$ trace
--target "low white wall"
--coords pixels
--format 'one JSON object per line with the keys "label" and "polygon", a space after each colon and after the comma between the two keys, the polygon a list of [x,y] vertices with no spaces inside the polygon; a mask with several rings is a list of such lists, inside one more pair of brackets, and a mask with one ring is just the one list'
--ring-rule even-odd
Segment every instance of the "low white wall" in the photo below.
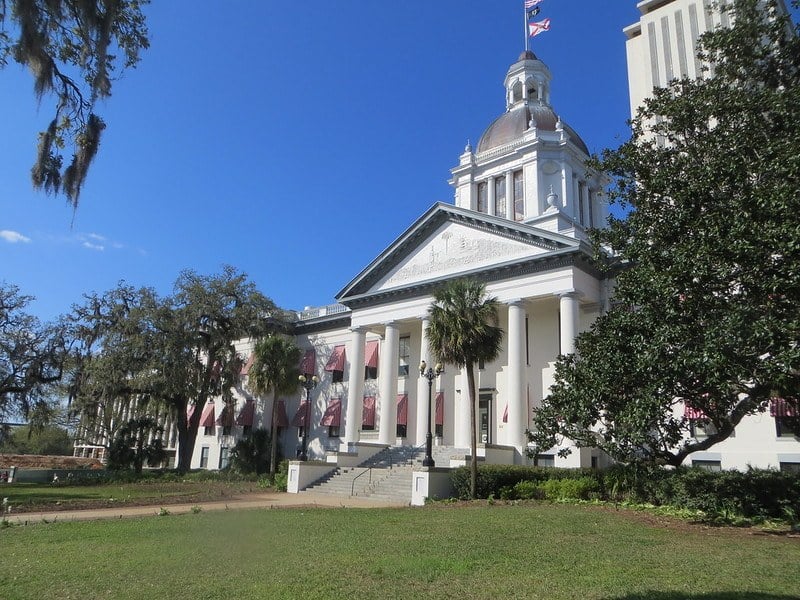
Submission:
{"label": "low white wall", "polygon": [[423,506],[427,497],[440,499],[453,497],[454,490],[450,478],[450,469],[441,469],[433,468],[420,471],[413,471],[412,476],[412,495],[411,506]]}
{"label": "low white wall", "polygon": [[312,462],[290,461],[288,470],[287,493],[297,493],[312,484],[319,479],[336,470],[337,465],[324,463]]}

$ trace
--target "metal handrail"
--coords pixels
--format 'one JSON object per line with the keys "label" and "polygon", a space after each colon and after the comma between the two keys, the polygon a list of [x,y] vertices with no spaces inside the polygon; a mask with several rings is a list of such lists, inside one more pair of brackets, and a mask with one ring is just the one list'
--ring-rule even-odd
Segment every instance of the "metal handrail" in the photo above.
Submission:
{"label": "metal handrail", "polygon": [[354,494],[354,488],[356,480],[366,473],[369,472],[370,476],[369,480],[369,484],[371,484],[371,481],[372,467],[369,467],[363,471],[355,477],[353,479],[351,485],[351,496],[355,495]]}

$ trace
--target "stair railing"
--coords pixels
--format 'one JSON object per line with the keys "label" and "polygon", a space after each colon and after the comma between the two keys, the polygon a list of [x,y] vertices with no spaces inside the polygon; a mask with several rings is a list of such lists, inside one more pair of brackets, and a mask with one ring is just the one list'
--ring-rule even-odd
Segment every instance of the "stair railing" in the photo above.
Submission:
{"label": "stair railing", "polygon": [[353,496],[354,494],[354,489],[356,480],[360,478],[362,476],[367,473],[369,473],[369,484],[371,484],[372,467],[369,467],[363,471],[355,477],[353,479],[351,485],[351,494],[349,495]]}

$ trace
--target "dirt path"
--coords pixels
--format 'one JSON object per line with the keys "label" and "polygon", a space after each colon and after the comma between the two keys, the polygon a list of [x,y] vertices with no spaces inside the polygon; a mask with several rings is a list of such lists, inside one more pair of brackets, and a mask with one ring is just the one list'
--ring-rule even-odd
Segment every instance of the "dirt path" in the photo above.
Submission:
{"label": "dirt path", "polygon": [[345,498],[313,493],[292,494],[276,492],[245,494],[223,501],[215,501],[191,503],[156,505],[53,511],[32,512],[13,514],[8,514],[4,517],[9,523],[25,525],[52,522],[127,518],[131,517],[158,516],[164,509],[170,514],[184,514],[199,509],[203,511],[236,510],[261,508],[320,507],[371,508],[406,506],[401,504],[364,498]]}

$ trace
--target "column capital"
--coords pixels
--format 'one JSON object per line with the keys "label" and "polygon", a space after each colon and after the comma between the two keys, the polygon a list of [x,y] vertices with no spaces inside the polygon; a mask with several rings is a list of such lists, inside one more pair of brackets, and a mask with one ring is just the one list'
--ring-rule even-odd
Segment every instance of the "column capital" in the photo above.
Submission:
{"label": "column capital", "polygon": [[524,306],[525,302],[525,298],[517,298],[509,300],[504,303],[509,306]]}
{"label": "column capital", "polygon": [[349,331],[356,334],[364,334],[367,332],[368,328],[364,326],[355,326],[349,328]]}
{"label": "column capital", "polygon": [[566,290],[561,292],[557,292],[555,295],[560,298],[575,298],[575,299],[579,298],[583,295],[580,291],[574,290]]}

